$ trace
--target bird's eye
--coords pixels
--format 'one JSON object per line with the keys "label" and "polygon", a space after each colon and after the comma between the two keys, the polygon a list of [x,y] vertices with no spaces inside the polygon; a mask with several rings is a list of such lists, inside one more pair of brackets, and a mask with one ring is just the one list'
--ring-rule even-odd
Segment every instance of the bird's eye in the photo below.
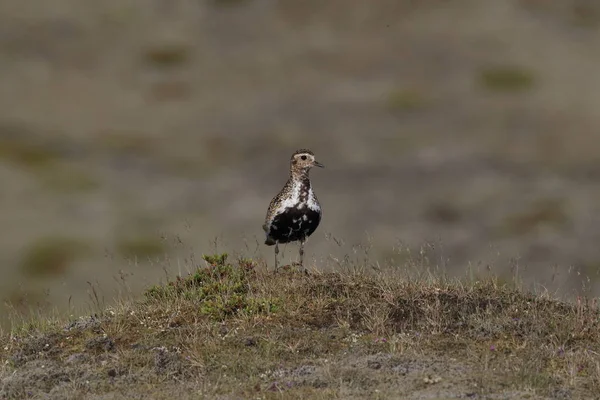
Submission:
{"label": "bird's eye", "polygon": [[302,155],[301,158],[302,160],[306,160],[307,158],[307,156],[306,155]]}

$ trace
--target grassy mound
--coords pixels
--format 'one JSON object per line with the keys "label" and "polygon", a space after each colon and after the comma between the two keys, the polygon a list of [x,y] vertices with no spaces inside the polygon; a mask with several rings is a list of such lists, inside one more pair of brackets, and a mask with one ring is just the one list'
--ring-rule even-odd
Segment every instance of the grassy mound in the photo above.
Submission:
{"label": "grassy mound", "polygon": [[408,278],[398,273],[302,273],[289,268],[270,273],[248,258],[229,263],[225,254],[204,258],[207,264],[188,276],[148,289],[141,300],[107,309],[102,314],[60,323],[26,325],[0,338],[0,398],[174,398],[373,398],[593,398],[600,390],[600,315],[596,302],[582,300],[572,305],[541,296],[529,294],[490,279],[467,284],[435,278]]}

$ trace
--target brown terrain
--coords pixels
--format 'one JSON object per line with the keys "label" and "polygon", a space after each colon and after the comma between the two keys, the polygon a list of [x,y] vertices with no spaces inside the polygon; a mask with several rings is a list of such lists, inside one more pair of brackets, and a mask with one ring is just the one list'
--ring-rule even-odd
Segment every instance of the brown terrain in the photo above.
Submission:
{"label": "brown terrain", "polygon": [[547,296],[529,294],[489,277],[460,282],[421,272],[420,264],[409,262],[400,267],[374,274],[361,268],[328,273],[312,270],[307,275],[286,267],[274,274],[247,258],[230,261],[224,255],[204,256],[202,267],[192,274],[172,281],[167,285],[150,287],[136,302],[126,301],[107,308],[98,306],[95,315],[65,321],[36,318],[0,338],[0,398],[91,399],[213,399],[430,399],[524,399],[537,400],[598,399],[600,391],[600,312],[595,301],[559,302]]}
{"label": "brown terrain", "polygon": [[[313,184],[324,211],[322,224],[306,245],[310,267],[327,274],[354,268],[385,271],[410,263],[423,273],[469,279],[493,276],[498,286],[515,284],[532,292],[556,294],[566,301],[600,294],[600,15],[600,2],[585,0],[373,0],[102,0],[1,0],[0,7],[0,219],[4,231],[1,242],[0,325],[11,333],[29,318],[69,320],[139,298],[147,288],[204,265],[200,255],[225,252],[272,266],[273,248],[264,246],[261,226],[269,201],[285,182],[290,154],[298,148],[311,148],[327,169],[312,172]],[[452,364],[433,347],[414,354],[420,364],[425,356],[442,371]],[[398,365],[390,348],[378,364],[388,373]],[[294,243],[283,248],[286,262],[295,261],[298,249]],[[360,323],[349,328],[355,334],[374,331]],[[342,388],[321,396],[345,398]],[[459,369],[476,370],[480,364],[459,363]],[[361,364],[372,362],[372,352],[365,350]],[[340,377],[333,372],[326,387]],[[335,362],[348,362],[340,352]],[[19,389],[1,394],[19,396]],[[588,346],[600,350],[596,340]]]}

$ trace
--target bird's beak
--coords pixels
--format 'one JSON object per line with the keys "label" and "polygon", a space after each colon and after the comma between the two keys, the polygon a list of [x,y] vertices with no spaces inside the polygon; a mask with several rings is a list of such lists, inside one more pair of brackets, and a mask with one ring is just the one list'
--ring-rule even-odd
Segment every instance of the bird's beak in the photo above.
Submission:
{"label": "bird's beak", "polygon": [[315,161],[314,160],[314,165],[321,168],[325,168],[325,167],[322,163]]}

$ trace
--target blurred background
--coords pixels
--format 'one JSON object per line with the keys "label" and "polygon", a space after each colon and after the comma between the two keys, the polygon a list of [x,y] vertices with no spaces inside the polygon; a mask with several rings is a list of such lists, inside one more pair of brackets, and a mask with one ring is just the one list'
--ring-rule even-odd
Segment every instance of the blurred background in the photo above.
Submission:
{"label": "blurred background", "polygon": [[[298,148],[311,148],[327,169],[312,171],[313,184],[324,209],[323,223],[306,245],[307,256],[322,269],[361,259],[363,253],[381,265],[402,263],[411,258],[458,276],[487,269],[509,281],[516,273],[528,284],[542,286],[567,296],[600,293],[600,2],[593,0],[108,0],[0,0],[0,212],[0,297],[10,305],[1,310],[4,324],[10,311],[74,310],[96,300],[110,304],[119,293],[139,294],[140,289],[190,269],[203,253],[222,251],[266,260],[272,266],[273,248],[264,246],[261,227],[269,201],[285,183],[291,153]],[[297,246],[288,245],[284,254],[289,262],[297,258]]]}

